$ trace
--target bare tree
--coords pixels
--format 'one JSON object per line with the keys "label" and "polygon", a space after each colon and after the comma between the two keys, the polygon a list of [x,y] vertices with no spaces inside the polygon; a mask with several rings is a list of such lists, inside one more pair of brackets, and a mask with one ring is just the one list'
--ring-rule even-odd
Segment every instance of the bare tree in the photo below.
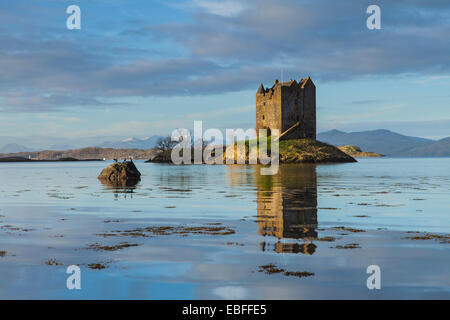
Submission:
{"label": "bare tree", "polygon": [[168,137],[163,137],[158,140],[156,144],[155,149],[160,152],[162,152],[170,150],[176,145],[177,141],[172,141],[171,136],[166,136]]}
{"label": "bare tree", "polygon": [[188,131],[186,134],[185,130],[181,129],[176,129],[174,136],[173,134],[174,138],[172,141],[172,136],[168,136],[160,138],[157,142],[155,148],[158,152],[163,152],[172,150],[177,144],[187,139],[186,141],[190,144],[192,143],[190,142],[189,142],[191,134]]}

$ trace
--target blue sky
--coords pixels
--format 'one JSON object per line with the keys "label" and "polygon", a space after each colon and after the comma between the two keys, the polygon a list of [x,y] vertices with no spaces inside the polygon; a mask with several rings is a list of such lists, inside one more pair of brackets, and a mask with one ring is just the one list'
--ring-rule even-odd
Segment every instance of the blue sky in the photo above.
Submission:
{"label": "blue sky", "polygon": [[[311,76],[317,85],[318,131],[333,129],[356,131],[383,128],[405,134],[438,139],[450,135],[450,2],[443,0],[352,1],[250,0],[197,0],[175,1],[101,0],[67,1],[61,0],[17,1],[3,0],[0,4],[0,137],[34,137],[33,143],[37,143],[37,137],[52,137],[60,140],[97,141],[113,138],[144,137],[156,134],[166,134],[179,127],[191,128],[194,120],[204,120],[204,127],[227,128],[250,128],[254,126],[255,91],[261,81],[267,86],[284,71],[284,80]],[[380,5],[382,14],[382,30],[366,29],[366,8],[371,4]],[[82,30],[66,29],[66,8],[73,3],[81,7]]]}

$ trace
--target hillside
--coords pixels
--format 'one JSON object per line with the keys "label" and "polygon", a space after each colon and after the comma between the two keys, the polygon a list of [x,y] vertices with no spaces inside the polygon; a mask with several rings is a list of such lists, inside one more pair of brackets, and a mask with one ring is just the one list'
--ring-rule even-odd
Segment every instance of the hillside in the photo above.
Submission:
{"label": "hillside", "polygon": [[354,145],[358,146],[363,150],[371,150],[369,151],[389,156],[424,156],[413,150],[415,149],[427,146],[436,142],[437,141],[421,138],[402,135],[388,130],[379,130],[356,132],[347,133],[339,130],[332,130],[318,134],[318,139],[336,146],[349,145]]}
{"label": "hillside", "polygon": [[159,139],[163,137],[159,136],[155,136],[157,135],[147,138],[143,139],[133,138],[135,137],[125,139],[120,141],[109,141],[103,142],[101,145],[97,146],[103,148],[126,149],[150,149],[155,147]]}
{"label": "hillside", "polygon": [[25,152],[4,154],[0,154],[0,157],[21,157],[26,158],[30,157],[34,159],[43,160],[55,160],[63,158],[90,159],[102,159],[104,158],[110,160],[115,158],[120,159],[131,157],[135,159],[147,159],[153,157],[156,152],[152,149],[143,150],[139,149],[115,149],[109,148],[90,147],[81,149],[58,151],[53,151],[49,150],[37,152]]}
{"label": "hillside", "polygon": [[408,156],[431,157],[450,157],[450,137],[448,137],[426,145],[414,148],[405,153],[404,156]]}
{"label": "hillside", "polygon": [[21,145],[14,143],[9,143],[11,144],[4,145],[4,146],[0,148],[0,154],[5,153],[13,153],[34,151],[31,149]]}

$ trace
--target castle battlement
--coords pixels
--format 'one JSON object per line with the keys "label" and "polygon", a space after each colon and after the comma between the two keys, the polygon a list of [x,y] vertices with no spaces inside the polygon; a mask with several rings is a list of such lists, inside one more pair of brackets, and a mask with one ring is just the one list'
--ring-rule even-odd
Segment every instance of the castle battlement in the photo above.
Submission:
{"label": "castle battlement", "polygon": [[[316,139],[316,88],[310,77],[300,79],[300,81],[293,80],[286,82],[280,82],[276,79],[272,88],[265,88],[261,82],[256,94],[256,130],[263,129],[279,129],[283,139],[306,138]],[[289,134],[282,134],[288,131],[292,126],[296,130],[289,130]]]}

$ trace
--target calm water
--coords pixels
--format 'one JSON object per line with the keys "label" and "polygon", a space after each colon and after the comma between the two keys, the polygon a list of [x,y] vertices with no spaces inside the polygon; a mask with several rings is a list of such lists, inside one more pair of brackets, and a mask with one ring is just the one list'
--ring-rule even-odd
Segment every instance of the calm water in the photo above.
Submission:
{"label": "calm water", "polygon": [[[142,175],[142,181],[134,187],[116,188],[101,184],[96,178],[106,162],[43,163],[0,163],[0,298],[127,299],[259,299],[348,298],[369,299],[392,298],[450,298],[450,159],[383,159],[361,159],[358,163],[329,165],[285,165],[276,176],[261,176],[257,166],[174,166],[135,162]],[[81,266],[82,290],[66,289],[66,267],[74,264]],[[368,265],[378,265],[381,269],[381,290],[368,290],[366,285]]]}

